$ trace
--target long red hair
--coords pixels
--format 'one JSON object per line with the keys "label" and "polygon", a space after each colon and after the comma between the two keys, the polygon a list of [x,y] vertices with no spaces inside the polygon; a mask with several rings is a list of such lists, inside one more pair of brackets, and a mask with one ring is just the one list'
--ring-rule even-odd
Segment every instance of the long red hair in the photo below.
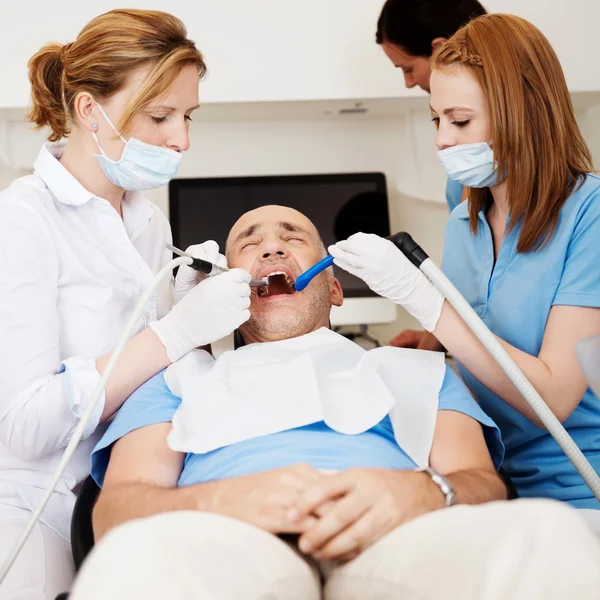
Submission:
{"label": "long red hair", "polygon": [[[451,65],[462,65],[474,75],[487,97],[490,111],[493,149],[499,172],[507,173],[508,201],[510,209],[509,231],[522,219],[517,251],[523,253],[538,249],[550,240],[557,226],[560,211],[566,200],[593,169],[591,154],[579,129],[560,62],[545,36],[528,21],[512,15],[492,14],[476,18],[462,28],[433,54],[432,69],[442,69]],[[479,211],[486,209],[493,200],[489,189],[469,189],[469,214],[471,230],[477,232]]]}

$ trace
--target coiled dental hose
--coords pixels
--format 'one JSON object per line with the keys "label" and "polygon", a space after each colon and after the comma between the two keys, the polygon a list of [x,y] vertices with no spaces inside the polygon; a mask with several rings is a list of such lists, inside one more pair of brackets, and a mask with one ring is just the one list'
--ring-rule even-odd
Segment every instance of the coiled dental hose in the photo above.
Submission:
{"label": "coiled dental hose", "polygon": [[98,384],[87,407],[63,453],[50,484],[45,491],[44,495],[25,526],[21,535],[0,569],[0,587],[18,556],[46,506],[67,466],[84,434],[87,425],[123,350],[127,344],[147,303],[155,289],[165,276],[177,266],[191,263],[193,259],[189,257],[178,257],[170,262],[159,271],[140,299],[121,337],[110,358]]}
{"label": "coiled dental hose", "polygon": [[408,233],[399,233],[388,237],[417,268],[421,270],[438,290],[450,303],[505,373],[570,460],[592,492],[596,499],[600,501],[600,478],[563,426],[508,353],[466,300],[442,271],[415,242]]}

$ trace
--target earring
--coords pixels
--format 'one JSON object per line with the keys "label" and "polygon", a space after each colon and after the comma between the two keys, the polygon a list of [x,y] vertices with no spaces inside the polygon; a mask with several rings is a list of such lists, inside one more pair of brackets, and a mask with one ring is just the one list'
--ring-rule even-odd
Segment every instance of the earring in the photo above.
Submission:
{"label": "earring", "polygon": [[95,123],[91,123],[93,124],[91,125],[93,129],[97,128],[97,123],[93,122]]}

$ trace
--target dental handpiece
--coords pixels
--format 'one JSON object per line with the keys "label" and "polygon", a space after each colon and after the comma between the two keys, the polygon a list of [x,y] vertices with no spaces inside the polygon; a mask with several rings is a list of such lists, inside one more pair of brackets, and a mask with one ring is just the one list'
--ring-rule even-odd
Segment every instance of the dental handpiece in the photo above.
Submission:
{"label": "dental handpiece", "polygon": [[[228,271],[228,269],[212,263],[203,259],[197,258],[183,251],[168,243],[164,245],[174,253],[180,256],[192,258],[192,263],[188,266],[199,272],[209,276],[217,275]],[[269,285],[269,279],[267,277],[259,280],[252,280],[249,285],[252,287],[264,287]]]}

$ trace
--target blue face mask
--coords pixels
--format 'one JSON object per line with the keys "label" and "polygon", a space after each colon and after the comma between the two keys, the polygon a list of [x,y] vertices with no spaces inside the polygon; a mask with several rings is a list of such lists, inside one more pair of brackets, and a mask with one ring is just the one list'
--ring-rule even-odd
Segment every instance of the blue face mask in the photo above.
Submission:
{"label": "blue face mask", "polygon": [[99,104],[97,105],[105,120],[124,143],[125,147],[120,159],[116,161],[109,158],[105,153],[100,145],[96,133],[92,132],[101,154],[94,154],[107,178],[116,186],[129,191],[147,190],[156,188],[166,185],[177,173],[181,159],[181,153],[170,149],[148,144],[132,137],[126,141],[115,127]]}
{"label": "blue face mask", "polygon": [[471,144],[459,145],[443,150],[437,150],[438,156],[446,173],[450,179],[458,182],[467,187],[477,188],[492,187],[502,182],[507,176],[500,177],[494,162],[493,150],[487,142],[480,142]]}

